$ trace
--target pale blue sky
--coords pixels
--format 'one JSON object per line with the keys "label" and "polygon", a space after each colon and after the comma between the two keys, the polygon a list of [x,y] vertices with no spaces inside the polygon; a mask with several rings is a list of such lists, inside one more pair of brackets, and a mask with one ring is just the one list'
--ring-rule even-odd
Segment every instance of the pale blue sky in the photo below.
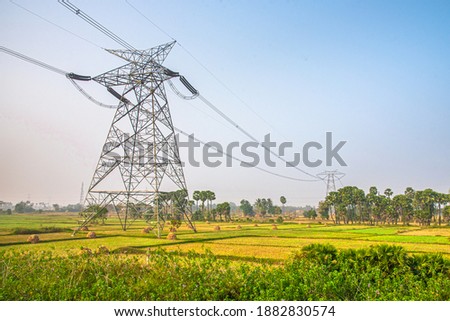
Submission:
{"label": "pale blue sky", "polygon": [[[318,167],[314,169],[302,168],[314,174],[334,168],[346,174],[342,184],[358,186],[366,190],[374,184],[382,190],[390,186],[398,194],[408,186],[418,189],[430,187],[445,193],[450,187],[450,1],[129,1],[187,49],[240,98],[235,97],[206,71],[181,46],[176,46],[166,61],[166,66],[183,74],[207,98],[260,140],[269,131],[278,143],[289,140],[298,148],[310,140],[325,144],[325,132],[331,131],[336,141],[347,140],[341,154],[349,166]],[[32,201],[78,203],[81,181],[88,185],[114,112],[102,109],[91,103],[78,93],[65,78],[0,53],[2,95],[0,99],[0,145],[2,152],[0,162],[0,200],[18,201],[29,196]],[[30,10],[92,42],[94,45],[43,21],[8,1],[0,2],[0,44],[60,68],[82,74],[96,75],[123,63],[100,48],[117,48],[116,44],[65,9],[55,1],[15,1]],[[189,190],[210,189],[215,191],[218,201],[238,201],[243,198],[270,197],[278,201],[280,195],[285,195],[291,205],[316,204],[325,194],[325,184],[287,181],[252,169],[189,167],[185,169]],[[172,40],[135,12],[125,1],[100,1],[72,0],[76,5],[137,48],[147,48]],[[224,143],[234,140],[244,142],[246,137],[210,117],[218,118],[198,100],[189,104],[170,93],[171,112],[176,126],[205,140],[216,140]],[[115,102],[103,88],[90,84],[85,88],[101,101]],[[297,171],[279,166],[274,171],[285,175],[308,178]],[[240,99],[259,115],[253,113]]]}

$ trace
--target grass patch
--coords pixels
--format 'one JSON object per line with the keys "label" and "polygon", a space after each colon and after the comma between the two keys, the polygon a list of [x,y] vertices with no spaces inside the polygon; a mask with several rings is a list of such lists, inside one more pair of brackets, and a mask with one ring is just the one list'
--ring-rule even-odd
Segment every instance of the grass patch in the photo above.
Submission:
{"label": "grass patch", "polygon": [[53,233],[70,232],[70,230],[66,228],[56,227],[50,227],[30,228],[26,228],[20,227],[22,228],[15,228],[12,230],[12,234],[15,235],[23,235],[36,234]]}
{"label": "grass patch", "polygon": [[431,236],[425,235],[426,236],[419,235],[421,236],[415,235],[384,235],[382,236],[374,236],[366,237],[370,240],[381,241],[385,242],[406,243],[417,243],[440,244],[448,244],[450,249],[450,241],[448,237],[442,236]]}

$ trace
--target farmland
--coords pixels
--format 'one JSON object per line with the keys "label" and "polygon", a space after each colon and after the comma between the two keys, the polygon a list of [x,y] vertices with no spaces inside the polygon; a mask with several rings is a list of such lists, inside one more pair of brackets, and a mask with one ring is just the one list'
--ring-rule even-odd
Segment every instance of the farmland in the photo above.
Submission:
{"label": "farmland", "polygon": [[[333,225],[328,222],[300,221],[277,224],[258,222],[196,222],[198,234],[183,225],[176,231],[176,240],[167,240],[168,228],[164,230],[163,237],[159,239],[152,233],[143,233],[144,223],[137,220],[127,231],[121,231],[119,222],[109,217],[105,225],[89,225],[89,232],[95,231],[97,238],[86,238],[87,231],[80,231],[74,236],[70,235],[79,218],[76,214],[18,214],[0,217],[0,255],[1,281],[0,300],[450,300],[450,227]],[[40,241],[31,245],[27,240],[30,234],[38,234]]]}
{"label": "farmland", "polygon": [[[410,254],[439,253],[450,259],[450,227],[428,227],[393,225],[370,226],[366,225],[333,225],[326,221],[321,222],[307,221],[278,223],[275,231],[272,223],[250,222],[235,222],[231,223],[217,222],[196,222],[198,233],[194,233],[184,225],[177,230],[177,240],[167,240],[168,228],[165,229],[162,238],[158,239],[152,231],[148,234],[142,232],[146,222],[137,221],[126,231],[121,230],[119,222],[114,218],[109,218],[105,225],[91,225],[89,231],[95,231],[97,238],[93,239],[86,238],[87,232],[80,231],[73,238],[71,229],[77,226],[78,215],[69,214],[51,214],[29,214],[1,216],[0,239],[0,249],[30,250],[35,251],[50,250],[60,255],[78,251],[81,247],[94,248],[105,245],[110,251],[123,252],[144,253],[149,249],[163,248],[169,251],[177,250],[182,252],[195,251],[200,253],[209,248],[215,255],[240,260],[262,259],[275,262],[287,259],[292,253],[311,243],[330,244],[339,249],[357,249],[380,244],[398,245],[404,247]],[[28,234],[38,234],[40,239],[39,244],[29,244],[27,240]],[[56,228],[57,233],[46,233],[45,229]],[[220,231],[215,230],[215,226],[220,226]]]}

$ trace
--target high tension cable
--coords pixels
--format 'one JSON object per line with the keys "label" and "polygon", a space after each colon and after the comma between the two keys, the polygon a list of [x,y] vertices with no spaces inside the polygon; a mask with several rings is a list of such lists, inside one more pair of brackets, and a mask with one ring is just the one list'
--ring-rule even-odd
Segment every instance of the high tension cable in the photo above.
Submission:
{"label": "high tension cable", "polygon": [[22,60],[40,67],[61,75],[63,75],[70,80],[70,81],[80,93],[84,95],[88,99],[94,103],[102,107],[110,109],[117,108],[117,106],[105,104],[97,100],[90,95],[80,86],[74,80],[81,81],[89,81],[93,79],[89,76],[86,76],[77,74],[70,72],[65,71],[61,69],[50,65],[39,60],[35,59],[3,46],[0,46],[0,51]]}
{"label": "high tension cable", "polygon": [[58,2],[84,20],[92,26],[119,44],[123,47],[130,50],[135,50],[135,48],[124,40],[95,20],[85,13],[80,9],[74,5],[68,0],[58,0]]}
{"label": "high tension cable", "polygon": [[0,51],[1,51],[22,60],[36,65],[51,71],[62,75],[66,75],[69,73],[68,72],[50,65],[38,60],[24,55],[18,52],[2,46],[0,46]]}
{"label": "high tension cable", "polygon": [[315,175],[309,173],[300,168],[295,166],[290,162],[289,162],[281,156],[269,148],[264,145],[246,130],[240,126],[232,119],[224,113],[217,107],[203,96],[182,76],[180,76],[180,82],[194,95],[189,97],[182,94],[176,89],[173,83],[168,83],[171,87],[178,96],[184,99],[193,99],[197,97],[212,110],[219,115],[234,127],[246,136],[252,141],[260,145],[274,156],[284,162],[288,166],[294,168],[299,171],[313,178],[314,179],[306,179],[302,181],[319,181],[323,179]]}

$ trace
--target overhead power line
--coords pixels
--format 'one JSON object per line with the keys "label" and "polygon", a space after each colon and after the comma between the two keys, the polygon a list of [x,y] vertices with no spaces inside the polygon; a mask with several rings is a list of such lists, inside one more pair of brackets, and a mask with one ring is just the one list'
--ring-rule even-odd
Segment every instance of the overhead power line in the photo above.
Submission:
{"label": "overhead power line", "polygon": [[74,13],[79,17],[87,22],[92,26],[113,40],[125,48],[131,50],[136,50],[135,48],[124,40],[95,20],[67,0],[58,0],[58,2]]}
{"label": "overhead power line", "polygon": [[[213,73],[192,54],[188,49],[183,46],[177,41],[177,44],[187,53],[204,69],[212,76],[226,89],[250,110],[263,121],[273,129],[273,126],[269,123],[263,118],[247,104]],[[197,95],[207,106],[213,110],[232,125],[235,128],[240,131],[254,142],[260,143],[256,138],[243,128],[240,126],[213,104],[209,101],[202,95]],[[305,180],[308,181],[318,181],[323,179],[315,175],[311,174],[287,161],[281,156],[271,150],[266,148],[262,146],[267,150],[273,155],[282,161],[290,167],[292,167],[306,175],[315,179],[313,180]],[[150,19],[141,11],[129,1],[125,0],[126,3],[145,19],[167,36],[175,41],[177,40],[155,23]],[[176,94],[185,99],[189,99],[184,97],[180,94],[175,91],[177,90],[172,88]],[[184,82],[183,84],[191,91],[192,91]]]}
{"label": "overhead power line", "polygon": [[[66,75],[77,89],[90,100],[100,106],[110,108],[114,108],[117,106],[106,105],[96,100],[91,96],[87,94],[84,90],[73,81],[73,79],[80,80],[90,80],[90,77],[85,77],[72,74],[39,61],[3,47],[3,51],[19,58],[55,72]],[[175,92],[184,99],[192,99],[198,96],[206,105],[218,114],[235,128],[242,132],[246,136],[259,145],[259,141],[247,131],[239,125],[203,96],[199,95],[199,93],[184,77],[180,76],[180,80],[183,84],[193,95],[190,97],[183,95],[172,86]],[[90,17],[67,0],[58,0],[58,2],[80,17],[87,22],[119,44],[130,50],[136,50],[132,46],[102,25]],[[284,162],[288,165],[313,178],[315,180],[296,179],[294,180],[307,181],[317,181],[322,179],[317,176],[313,175],[291,164],[282,157],[262,144],[260,145],[267,150],[273,155]],[[133,5],[132,7],[137,10]]]}
{"label": "overhead power line", "polygon": [[3,46],[0,46],[0,51],[32,64],[56,73],[62,75],[66,76],[75,88],[88,99],[94,103],[104,108],[113,109],[118,107],[114,105],[105,104],[97,100],[86,92],[83,88],[76,83],[75,80],[82,81],[90,81],[92,77],[88,76],[84,76],[65,71],[56,67],[50,65],[39,60],[35,59]]}
{"label": "overhead power line", "polygon": [[48,23],[70,34],[99,48],[101,48],[102,47],[93,42],[88,39],[81,36],[47,19],[33,11],[19,4],[12,0],[10,0],[11,3],[25,11],[31,14]]}
{"label": "overhead power line", "polygon": [[64,75],[68,74],[68,72],[50,65],[38,60],[24,55],[20,53],[5,47],[1,46],[0,47],[0,51],[1,51],[8,54],[27,62],[31,63],[46,69],[59,74]]}
{"label": "overhead power line", "polygon": [[247,103],[228,86],[207,67],[189,50],[184,46],[177,40],[162,28],[153,21],[147,17],[144,13],[135,6],[128,0],[124,1],[134,10],[146,20],[150,23],[160,31],[171,39],[177,41],[177,45],[183,50],[198,64],[208,73],[223,87],[244,105],[248,109],[256,116],[274,131],[277,132],[286,139],[288,138],[281,133],[275,128],[274,128],[272,124],[267,121],[258,113]]}
{"label": "overhead power line", "polygon": [[[271,154],[282,161],[288,166],[294,168],[299,171],[313,178],[313,180],[308,179],[302,181],[318,181],[323,179],[315,175],[311,174],[304,170],[296,166],[289,162],[281,156],[263,144],[259,141],[252,135],[246,130],[237,124],[234,120],[229,117],[224,113],[216,106],[199,93],[183,76],[184,81],[182,82],[191,92],[196,94],[202,102],[203,102],[211,109],[219,115],[229,123],[236,129],[238,130],[246,136],[252,141],[260,145]],[[179,96],[184,99],[190,99],[181,94],[176,88],[174,92]],[[173,83],[171,88],[174,89]]]}
{"label": "overhead power line", "polygon": [[[169,84],[176,94],[184,99],[192,99],[198,97],[211,109],[218,114],[235,128],[241,132],[254,142],[260,144],[260,142],[251,134],[239,125],[203,96],[198,94],[198,92],[184,77],[180,76],[180,80],[183,84],[193,95],[189,97],[181,94],[170,81]],[[116,42],[120,45],[130,50],[134,50],[136,49],[124,40],[92,18],[67,0],[58,0],[58,2],[97,29]],[[317,181],[322,179],[317,176],[313,175],[302,169],[293,165],[278,154],[261,144],[261,146],[290,167],[292,167],[304,174],[313,178],[313,180],[302,180],[305,181]],[[19,58],[29,61],[51,70],[67,75],[68,73],[41,62],[17,53]],[[107,108],[115,108],[115,106],[104,104],[98,101],[88,94],[78,85],[71,79],[72,84],[87,98],[99,106]],[[129,5],[147,20],[172,39],[176,40],[153,22],[127,0],[126,1]],[[199,61],[185,48],[181,46],[188,53],[204,68],[229,90],[232,91],[223,83]],[[22,9],[30,11],[24,8]]]}
{"label": "overhead power line", "polygon": [[[180,129],[176,127],[173,128],[179,133],[187,137],[191,138],[195,141],[203,145],[214,149],[218,152],[228,157],[240,162],[244,164],[249,164],[249,163],[239,158],[225,152],[221,149],[215,146],[203,141],[188,134]],[[256,166],[251,166],[251,167],[272,175],[282,178],[297,181],[306,181],[303,179],[301,179],[276,173],[255,165]]]}
{"label": "overhead power line", "polygon": [[204,97],[200,94],[199,97],[203,102],[217,113],[245,135],[254,142],[258,143],[260,145],[271,154],[282,161],[287,165],[315,179],[313,180],[303,180],[306,181],[318,181],[322,179],[315,175],[311,174],[304,170],[296,166],[293,166],[291,162],[289,162],[281,156],[270,149],[264,145],[253,136],[247,131],[241,127],[239,125],[226,115],[218,108]]}

